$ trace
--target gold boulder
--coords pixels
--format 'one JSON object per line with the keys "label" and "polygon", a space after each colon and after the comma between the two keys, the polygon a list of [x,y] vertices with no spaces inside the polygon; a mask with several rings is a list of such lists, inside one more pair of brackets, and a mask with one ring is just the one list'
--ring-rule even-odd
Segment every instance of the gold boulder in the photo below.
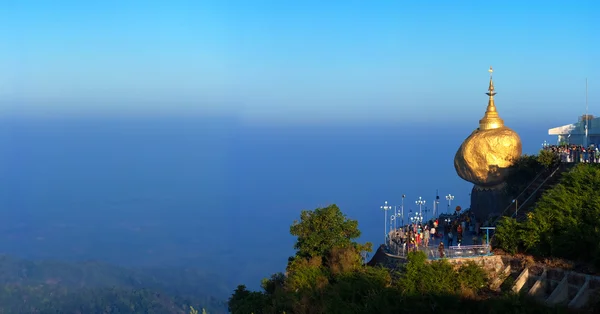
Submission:
{"label": "gold boulder", "polygon": [[508,168],[513,164],[514,160],[521,156],[522,150],[522,145],[519,135],[514,131],[507,127],[503,126],[499,128],[483,130],[477,129],[462,143],[455,156],[454,160],[454,164],[457,174],[463,179],[483,188],[491,188],[499,185],[504,182],[508,172]]}

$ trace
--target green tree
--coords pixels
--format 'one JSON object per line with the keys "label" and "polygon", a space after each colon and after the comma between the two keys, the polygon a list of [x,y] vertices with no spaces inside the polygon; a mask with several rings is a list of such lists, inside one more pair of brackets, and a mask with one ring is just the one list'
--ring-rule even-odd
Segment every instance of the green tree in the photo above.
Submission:
{"label": "green tree", "polygon": [[483,289],[489,285],[489,279],[485,270],[478,265],[474,261],[469,261],[458,268],[457,275],[458,280],[461,284],[461,288],[468,289],[472,291],[477,292]]}
{"label": "green tree", "polygon": [[397,286],[403,294],[410,295],[433,294],[454,294],[459,290],[460,286],[458,279],[457,274],[452,265],[445,260],[427,262],[427,255],[420,251],[408,253],[408,263],[405,265],[397,282]]}
{"label": "green tree", "polygon": [[494,234],[492,246],[498,248],[502,249],[508,253],[513,254],[517,253],[520,243],[520,239],[516,233],[520,230],[520,226],[517,222],[515,218],[504,216],[499,221],[496,227],[495,234]]}
{"label": "green tree", "polygon": [[266,294],[268,294],[272,295],[276,293],[277,289],[282,288],[285,282],[285,275],[282,273],[275,273],[277,274],[273,274],[270,278],[264,278],[261,283],[261,286]]}
{"label": "green tree", "polygon": [[234,292],[234,293],[230,298],[228,304],[228,308],[231,313],[253,313],[257,314],[262,313],[262,309],[266,306],[266,298],[264,294],[259,292],[248,291],[245,285],[239,285]]}
{"label": "green tree", "polygon": [[537,158],[537,162],[542,166],[545,168],[551,168],[557,165],[560,161],[559,156],[553,152],[546,150],[542,150],[538,153]]}
{"label": "green tree", "polygon": [[366,251],[370,252],[372,249],[372,244],[368,243],[361,245],[352,240],[359,238],[361,233],[358,227],[358,222],[347,218],[335,204],[330,206],[309,211],[305,210],[301,212],[300,221],[295,221],[290,228],[290,233],[298,238],[295,244],[296,253],[296,257],[309,258],[318,256],[325,257],[333,248],[353,248],[359,251]]}
{"label": "green tree", "polygon": [[533,155],[523,155],[513,161],[512,165],[509,169],[509,174],[506,179],[506,184],[505,193],[511,197],[515,197],[523,191],[527,186],[544,168],[540,163],[537,156]]}

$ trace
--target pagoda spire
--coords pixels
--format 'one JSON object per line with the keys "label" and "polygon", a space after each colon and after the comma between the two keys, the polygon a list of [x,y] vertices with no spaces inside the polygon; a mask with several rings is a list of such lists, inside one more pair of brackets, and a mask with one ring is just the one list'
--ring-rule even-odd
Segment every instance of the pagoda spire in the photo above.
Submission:
{"label": "pagoda spire", "polygon": [[488,94],[487,92],[486,94],[491,97],[489,98],[493,100],[493,96],[497,93],[494,92],[493,77],[493,69],[491,65],[488,71],[490,74],[490,78],[488,90]]}
{"label": "pagoda spire", "polygon": [[485,94],[489,96],[488,104],[483,118],[479,121],[480,125],[479,129],[482,130],[495,129],[505,126],[503,121],[498,115],[494,101],[494,95],[496,95],[493,82],[493,69],[490,65],[488,72],[490,73],[490,77],[488,90],[489,91]]}

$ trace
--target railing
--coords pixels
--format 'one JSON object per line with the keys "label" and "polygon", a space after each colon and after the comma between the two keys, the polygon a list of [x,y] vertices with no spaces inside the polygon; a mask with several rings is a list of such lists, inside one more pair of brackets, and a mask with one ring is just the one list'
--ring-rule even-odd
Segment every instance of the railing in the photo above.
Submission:
{"label": "railing", "polygon": [[[531,186],[543,175],[548,172],[546,171],[548,170],[543,170],[531,181],[527,187],[523,189],[523,190],[517,197],[513,198],[513,199],[517,200],[526,193]],[[493,225],[494,225],[498,222],[501,217],[505,216],[509,209],[513,208],[513,204],[511,203],[503,210],[499,217],[494,220],[492,224]]]}
{"label": "railing", "polygon": [[[561,168],[561,163],[559,163],[551,173],[551,174],[547,176],[537,188],[531,193],[530,194],[528,198],[517,207],[514,213],[511,213],[510,217],[516,219],[518,214],[518,210],[520,209],[529,202],[529,200],[537,194],[538,190],[542,188],[546,182],[556,174]],[[494,226],[505,214],[506,210],[505,210],[500,217],[498,217],[494,222]],[[490,238],[490,243],[493,243],[495,235],[495,232]],[[528,189],[531,184],[537,180],[537,176],[532,183],[520,194],[523,194]],[[540,175],[547,172],[548,171],[543,171]],[[513,206],[511,203],[507,209]]]}
{"label": "railing", "polygon": [[529,200],[534,196],[536,195],[539,189],[543,187],[546,182],[555,175],[557,171],[561,168],[561,167],[560,163],[552,172],[551,174],[547,176],[544,180],[529,196],[524,202],[522,202],[521,206],[518,206],[514,214],[511,214],[511,217],[515,217],[516,218],[519,209],[526,205]]}
{"label": "railing", "polygon": [[558,157],[562,163],[600,163],[600,159],[596,157],[595,153],[585,153],[581,152],[571,155],[570,153],[562,152],[555,152],[555,153]]}
{"label": "railing", "polygon": [[491,255],[489,244],[481,245],[452,246],[444,248],[442,257],[437,246],[420,246],[415,249],[414,247],[409,249],[406,245],[394,243],[386,247],[387,253],[393,256],[401,258],[406,258],[409,252],[420,251],[424,252],[428,257],[428,259],[435,260],[443,258],[462,258],[484,256]]}
{"label": "railing", "polygon": [[[529,197],[519,204],[516,204],[517,207],[514,213],[509,216],[511,217],[515,216],[519,209],[523,207],[540,188],[546,183],[549,178],[553,177],[556,172],[560,169],[561,165],[560,162],[556,167],[551,173],[551,174],[546,177],[532,193],[530,193]],[[526,193],[533,184],[537,182],[540,177],[550,172],[548,169],[544,169],[529,183],[517,197],[512,199],[517,200]],[[496,225],[499,220],[509,212],[509,210],[513,210],[513,202],[506,207],[496,219],[494,219],[491,225]]]}

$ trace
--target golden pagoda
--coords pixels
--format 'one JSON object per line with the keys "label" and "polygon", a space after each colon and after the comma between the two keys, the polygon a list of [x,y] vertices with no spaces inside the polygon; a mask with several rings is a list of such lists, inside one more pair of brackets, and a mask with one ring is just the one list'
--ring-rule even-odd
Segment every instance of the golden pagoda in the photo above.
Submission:
{"label": "golden pagoda", "polygon": [[457,173],[462,179],[474,183],[476,188],[485,189],[493,189],[501,186],[505,179],[509,168],[513,163],[522,154],[522,145],[519,135],[514,131],[504,125],[504,121],[499,116],[494,101],[495,91],[493,81],[493,70],[491,66],[489,70],[490,74],[489,86],[487,94],[489,97],[487,108],[483,117],[479,122],[479,128],[473,131],[470,136],[465,139],[455,155],[454,163]]}

